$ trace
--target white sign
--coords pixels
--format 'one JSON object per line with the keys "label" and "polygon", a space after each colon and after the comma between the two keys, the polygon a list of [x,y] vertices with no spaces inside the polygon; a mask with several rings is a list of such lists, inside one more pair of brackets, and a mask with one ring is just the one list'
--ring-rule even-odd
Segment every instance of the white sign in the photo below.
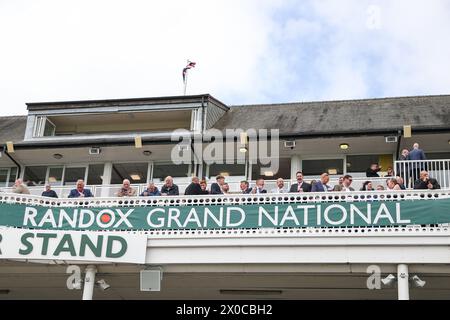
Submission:
{"label": "white sign", "polygon": [[28,229],[0,228],[0,259],[20,259],[43,260],[64,260],[102,262],[131,263],[144,264],[146,259],[147,239],[147,235],[131,234],[123,232],[117,232],[71,231],[32,230]]}

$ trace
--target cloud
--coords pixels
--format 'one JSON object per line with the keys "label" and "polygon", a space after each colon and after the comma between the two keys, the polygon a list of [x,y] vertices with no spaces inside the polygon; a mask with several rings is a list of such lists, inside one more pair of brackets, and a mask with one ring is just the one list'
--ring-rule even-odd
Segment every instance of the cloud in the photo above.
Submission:
{"label": "cloud", "polygon": [[189,72],[188,94],[209,93],[229,104],[259,103],[447,93],[450,86],[449,69],[450,44],[446,40],[450,30],[449,14],[450,8],[447,0],[415,1],[362,0],[282,1],[233,0],[155,1],[98,1],[18,0],[0,2],[0,24],[2,47],[0,54],[0,91],[2,99],[0,114],[26,114],[24,102],[182,95],[181,71],[188,58],[197,62],[197,67]]}

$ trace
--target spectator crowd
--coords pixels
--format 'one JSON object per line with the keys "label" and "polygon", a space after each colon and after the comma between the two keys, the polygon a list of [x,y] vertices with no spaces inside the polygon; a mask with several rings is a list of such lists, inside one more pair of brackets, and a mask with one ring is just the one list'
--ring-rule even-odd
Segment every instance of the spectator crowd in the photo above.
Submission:
{"label": "spectator crowd", "polygon": [[[247,181],[241,181],[238,193],[245,194],[286,193],[313,192],[352,192],[356,190],[352,187],[353,177],[350,175],[345,175],[339,178],[338,183],[333,186],[329,185],[330,177],[328,173],[321,174],[319,180],[315,181],[305,182],[303,172],[299,171],[296,174],[296,182],[291,185],[289,189],[286,189],[284,179],[280,178],[276,179],[276,188],[268,191],[265,187],[265,180],[261,178],[255,181],[254,187]],[[197,177],[192,177],[191,182],[185,189],[184,195],[195,195],[220,194],[225,195],[230,194],[230,188],[223,175],[218,175],[208,190],[206,180],[201,180]],[[400,190],[406,190],[409,184],[402,177],[403,175],[394,176],[394,171],[391,167],[386,170],[386,185],[373,185],[372,181],[368,180],[362,186],[361,191],[389,190],[393,191]],[[430,177],[428,172],[425,168],[418,166],[411,166],[407,175],[407,179],[418,177],[413,182],[413,188],[425,190],[440,189],[440,185],[436,179]],[[174,182],[172,177],[168,176],[164,180],[161,190],[152,182],[149,183],[144,191],[138,195],[144,197],[155,196],[175,196],[180,194],[179,188]],[[412,160],[426,160],[423,150],[419,149],[419,145],[416,143],[411,151],[404,149],[400,155],[399,160],[407,161]],[[67,198],[93,197],[91,190],[86,188],[83,180],[79,179],[76,183],[76,187],[70,192]],[[137,189],[132,187],[129,179],[124,179],[121,187],[115,196],[120,197],[131,197],[138,196]],[[16,179],[12,192],[19,194],[30,194],[30,191],[22,179]],[[365,173],[368,178],[380,178],[379,172],[382,170],[378,163],[372,163]],[[57,193],[51,189],[51,184],[46,184],[41,196],[57,198]],[[402,173],[402,168],[398,167],[396,173]]]}

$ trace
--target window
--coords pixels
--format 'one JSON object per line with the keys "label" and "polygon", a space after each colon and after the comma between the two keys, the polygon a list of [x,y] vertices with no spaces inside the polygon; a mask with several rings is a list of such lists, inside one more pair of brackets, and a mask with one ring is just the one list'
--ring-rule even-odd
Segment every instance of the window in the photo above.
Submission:
{"label": "window", "polygon": [[28,186],[32,186],[41,185],[45,184],[46,175],[47,171],[47,166],[28,166],[25,168],[24,175],[24,181]]}
{"label": "window", "polygon": [[90,185],[101,185],[103,182],[103,180],[104,164],[96,164],[92,165],[89,165],[88,172],[87,184]]}
{"label": "window", "polygon": [[389,167],[393,166],[393,155],[347,155],[347,172],[351,173],[362,172],[366,172],[370,165],[374,163],[378,163],[382,167],[382,171],[386,170]]}
{"label": "window", "polygon": [[124,163],[120,164],[113,164],[111,180],[111,184],[122,184],[124,179],[129,179],[131,183],[138,183],[142,184],[147,182],[148,163]]}
{"label": "window", "polygon": [[6,186],[8,181],[8,179],[9,169],[0,168],[0,186]]}
{"label": "window", "polygon": [[53,185],[60,185],[62,184],[63,170],[64,170],[63,167],[49,167],[48,182]]}
{"label": "window", "polygon": [[163,181],[167,176],[171,176],[175,178],[178,177],[188,177],[189,175],[189,169],[190,165],[188,164],[182,164],[178,165],[170,164],[155,164],[153,170],[153,180],[154,182]]}
{"label": "window", "polygon": [[439,160],[450,159],[450,152],[442,152],[440,153],[427,153],[425,154],[428,160]]}
{"label": "window", "polygon": [[302,171],[305,176],[317,176],[323,173],[327,173],[331,175],[343,175],[343,159],[318,159],[316,160],[302,160]]}
{"label": "window", "polygon": [[15,182],[15,181],[17,178],[18,169],[17,167],[14,167],[10,168],[10,173],[8,186],[13,186]]}
{"label": "window", "polygon": [[[269,180],[275,180],[279,178],[290,179],[291,173],[291,158],[279,158],[279,164],[277,172],[272,172],[270,168],[270,164],[266,164],[262,165],[260,163],[252,165],[252,174],[251,178],[254,180],[261,178]],[[263,172],[261,175],[261,168]]]}
{"label": "window", "polygon": [[34,137],[55,136],[55,130],[56,130],[55,126],[48,118],[43,116],[40,116],[36,118],[33,134]]}
{"label": "window", "polygon": [[209,178],[213,178],[220,174],[220,175],[229,176],[245,176],[245,164],[211,164],[209,167]]}
{"label": "window", "polygon": [[64,174],[64,185],[75,185],[78,179],[85,179],[86,167],[71,167],[67,168],[66,166]]}

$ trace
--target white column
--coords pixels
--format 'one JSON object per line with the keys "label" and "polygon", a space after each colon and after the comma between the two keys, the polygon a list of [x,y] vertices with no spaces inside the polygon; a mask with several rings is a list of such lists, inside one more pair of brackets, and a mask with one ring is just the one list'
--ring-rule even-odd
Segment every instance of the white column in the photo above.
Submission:
{"label": "white column", "polygon": [[83,295],[82,300],[92,300],[93,296],[93,292],[95,283],[95,275],[97,271],[95,266],[93,265],[88,265],[85,270],[85,277],[83,291]]}
{"label": "white column", "polygon": [[102,197],[109,197],[110,195],[109,190],[110,192],[109,188],[103,187],[104,186],[110,185],[111,181],[112,171],[112,163],[110,162],[108,162],[104,164],[104,168],[102,184],[100,195]]}
{"label": "white column", "polygon": [[397,270],[398,290],[398,300],[409,300],[409,281],[408,266],[405,264],[399,264]]}
{"label": "white column", "polygon": [[301,160],[300,156],[296,155],[295,155],[291,157],[291,179],[292,181],[296,181],[296,172],[301,170]]}

